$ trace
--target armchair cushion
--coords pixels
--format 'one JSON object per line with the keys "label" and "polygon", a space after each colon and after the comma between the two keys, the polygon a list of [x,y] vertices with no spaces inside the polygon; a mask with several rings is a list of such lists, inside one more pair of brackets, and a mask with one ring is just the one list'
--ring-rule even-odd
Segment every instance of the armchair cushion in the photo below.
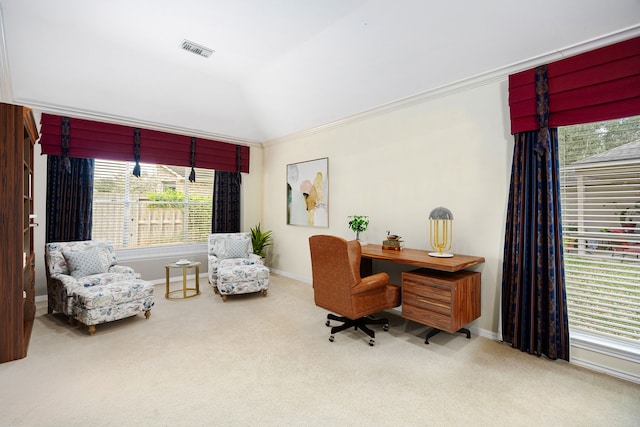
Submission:
{"label": "armchair cushion", "polygon": [[94,246],[80,251],[76,251],[65,249],[62,250],[62,252],[71,276],[77,279],[83,277],[95,274],[105,273],[109,270],[110,262],[106,252],[98,246]]}
{"label": "armchair cushion", "polygon": [[248,258],[250,240],[226,239],[224,241],[224,251],[218,254],[220,259],[233,258]]}

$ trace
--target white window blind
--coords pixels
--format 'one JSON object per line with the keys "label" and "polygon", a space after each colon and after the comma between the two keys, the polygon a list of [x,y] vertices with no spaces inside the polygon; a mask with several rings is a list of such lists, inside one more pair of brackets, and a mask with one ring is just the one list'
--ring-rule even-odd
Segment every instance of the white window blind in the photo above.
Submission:
{"label": "white window blind", "polygon": [[640,344],[640,116],[631,118],[560,128],[559,134],[562,217],[565,275],[570,328],[602,336]]}
{"label": "white window blind", "polygon": [[135,163],[129,162],[95,160],[92,237],[98,239],[108,239],[112,241],[116,249],[135,248],[164,245],[204,242],[211,230],[212,198],[214,171],[196,168],[196,183],[191,183],[188,179],[191,169],[183,167],[141,164],[141,174],[139,179],[131,174]]}

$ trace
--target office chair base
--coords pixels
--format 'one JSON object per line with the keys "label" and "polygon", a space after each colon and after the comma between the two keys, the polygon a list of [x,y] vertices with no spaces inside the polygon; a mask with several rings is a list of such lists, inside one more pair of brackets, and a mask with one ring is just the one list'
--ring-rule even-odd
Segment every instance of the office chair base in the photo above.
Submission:
{"label": "office chair base", "polygon": [[[352,319],[345,317],[336,315],[329,313],[325,325],[332,328],[329,339],[330,343],[334,341],[336,333],[350,328],[352,327],[357,330],[359,329],[364,332],[370,337],[369,344],[370,346],[374,346],[375,342],[375,332],[366,325],[383,325],[383,330],[388,332],[389,326],[389,321],[385,318],[374,318],[370,316],[366,316],[356,319]],[[331,327],[330,321],[333,320],[343,323],[340,325]]]}

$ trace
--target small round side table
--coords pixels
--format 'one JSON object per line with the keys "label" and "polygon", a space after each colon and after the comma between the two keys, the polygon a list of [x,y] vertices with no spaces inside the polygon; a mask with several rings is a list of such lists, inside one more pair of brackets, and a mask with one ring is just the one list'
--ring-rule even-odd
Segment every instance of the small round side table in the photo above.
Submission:
{"label": "small round side table", "polygon": [[[199,284],[199,270],[200,262],[180,263],[174,263],[176,262],[165,265],[166,273],[166,286],[165,299],[182,299],[191,298],[200,295]],[[182,268],[183,285],[181,289],[170,291],[170,270],[173,268]],[[195,288],[187,288],[187,270],[190,268],[195,268]],[[174,294],[178,294],[181,293],[181,296],[171,296]]]}

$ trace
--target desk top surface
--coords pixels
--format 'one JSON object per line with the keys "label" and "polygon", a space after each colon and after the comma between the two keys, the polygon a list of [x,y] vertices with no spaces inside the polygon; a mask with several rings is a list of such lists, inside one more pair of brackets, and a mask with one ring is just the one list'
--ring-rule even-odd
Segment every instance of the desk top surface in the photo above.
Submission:
{"label": "desk top surface", "polygon": [[430,257],[427,250],[410,249],[406,248],[398,251],[382,249],[381,245],[368,244],[362,246],[362,257],[372,259],[402,263],[441,271],[454,272],[462,270],[485,262],[484,257],[456,254],[449,258]]}

